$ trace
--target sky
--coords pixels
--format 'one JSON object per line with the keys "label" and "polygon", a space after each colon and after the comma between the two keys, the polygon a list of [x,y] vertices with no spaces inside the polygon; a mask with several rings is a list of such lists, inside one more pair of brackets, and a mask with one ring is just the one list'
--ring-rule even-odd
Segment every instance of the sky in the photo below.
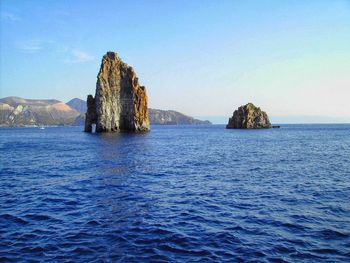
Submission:
{"label": "sky", "polygon": [[192,116],[203,117],[213,120],[221,120],[231,115],[233,111],[241,105],[251,102],[260,107],[279,122],[291,120],[295,122],[350,122],[350,0],[287,0],[283,1],[251,0],[204,0],[196,1],[166,0],[122,1],[0,0],[0,97],[15,96],[36,99],[57,99],[65,102],[75,97],[86,99],[86,95],[95,93],[96,79],[102,56],[108,51],[116,51],[122,60],[134,68],[142,85],[146,86],[149,99],[149,107],[176,110]]}

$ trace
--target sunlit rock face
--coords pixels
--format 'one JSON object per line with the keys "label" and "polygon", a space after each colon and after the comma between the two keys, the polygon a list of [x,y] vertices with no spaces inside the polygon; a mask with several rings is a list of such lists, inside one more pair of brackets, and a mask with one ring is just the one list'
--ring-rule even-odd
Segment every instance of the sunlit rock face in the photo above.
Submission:
{"label": "sunlit rock face", "polygon": [[112,132],[125,131],[142,132],[150,130],[148,114],[148,100],[145,87],[139,85],[138,79],[132,67],[121,61],[117,54],[113,52],[108,52],[103,57],[100,69],[97,79],[95,98],[90,95],[88,96],[87,105],[88,109],[86,114],[85,131],[92,132],[92,124],[96,124],[96,132]]}
{"label": "sunlit rock face", "polygon": [[229,120],[227,125],[226,128],[231,129],[251,129],[266,128],[270,128],[272,127],[266,112],[262,111],[259,107],[254,106],[252,103],[249,103],[245,105],[240,107],[236,110],[234,111],[233,115]]}

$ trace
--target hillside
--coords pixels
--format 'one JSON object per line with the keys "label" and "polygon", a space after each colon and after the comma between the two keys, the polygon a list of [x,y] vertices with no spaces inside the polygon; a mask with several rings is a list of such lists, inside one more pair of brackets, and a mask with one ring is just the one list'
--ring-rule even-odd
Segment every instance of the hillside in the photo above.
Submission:
{"label": "hillside", "polygon": [[6,98],[0,99],[0,126],[15,126],[38,125],[69,125],[73,124],[78,116],[80,116],[80,113],[63,102],[56,100],[37,100],[25,99],[18,97],[8,97]]}
{"label": "hillside", "polygon": [[75,98],[71,100],[66,103],[68,105],[72,108],[78,111],[79,112],[83,113],[85,114],[87,109],[87,105],[86,101],[83,100],[78,98]]}
{"label": "hillside", "polygon": [[181,125],[192,124],[196,125],[203,124],[212,124],[208,121],[205,121],[199,120],[176,111],[170,110],[165,110],[153,109],[149,108],[149,116],[150,122],[151,124],[170,125]]}

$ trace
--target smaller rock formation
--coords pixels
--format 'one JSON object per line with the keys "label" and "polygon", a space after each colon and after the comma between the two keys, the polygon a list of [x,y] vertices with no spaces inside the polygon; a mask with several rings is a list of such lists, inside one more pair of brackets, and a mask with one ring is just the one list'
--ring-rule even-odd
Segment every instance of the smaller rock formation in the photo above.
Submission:
{"label": "smaller rock formation", "polygon": [[245,105],[240,107],[236,110],[234,112],[232,117],[230,118],[226,128],[231,129],[253,129],[266,128],[270,128],[272,127],[268,117],[267,114],[258,107],[255,106],[251,103],[249,103]]}

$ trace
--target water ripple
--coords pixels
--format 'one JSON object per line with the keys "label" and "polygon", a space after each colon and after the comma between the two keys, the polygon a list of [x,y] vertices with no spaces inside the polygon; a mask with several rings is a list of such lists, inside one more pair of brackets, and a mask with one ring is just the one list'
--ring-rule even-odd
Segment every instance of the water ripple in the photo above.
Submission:
{"label": "water ripple", "polygon": [[246,131],[236,130],[227,130],[222,126],[165,126],[152,127],[152,133],[142,135],[128,134],[85,134],[78,128],[64,127],[48,128],[43,131],[36,129],[1,129],[0,202],[0,262],[36,261],[53,262],[350,262],[350,208],[347,201],[350,195],[350,144],[350,125],[288,125],[279,129]]}

